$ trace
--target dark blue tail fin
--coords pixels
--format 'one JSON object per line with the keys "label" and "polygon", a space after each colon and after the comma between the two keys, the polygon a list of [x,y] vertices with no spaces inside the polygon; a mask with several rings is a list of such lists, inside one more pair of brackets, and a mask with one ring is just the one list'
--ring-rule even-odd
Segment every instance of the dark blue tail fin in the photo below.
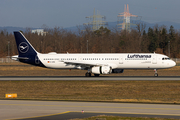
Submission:
{"label": "dark blue tail fin", "polygon": [[36,56],[37,54],[37,52],[33,47],[28,41],[25,37],[21,32],[14,32],[15,40],[16,40],[17,48],[19,53],[19,57],[25,57]]}
{"label": "dark blue tail fin", "polygon": [[38,66],[41,66],[39,65],[43,66],[43,64],[39,61],[38,54],[38,53],[29,42],[21,32],[14,32],[15,40],[16,40],[17,48],[19,53],[18,57],[15,58],[20,61],[21,62],[22,62]]}

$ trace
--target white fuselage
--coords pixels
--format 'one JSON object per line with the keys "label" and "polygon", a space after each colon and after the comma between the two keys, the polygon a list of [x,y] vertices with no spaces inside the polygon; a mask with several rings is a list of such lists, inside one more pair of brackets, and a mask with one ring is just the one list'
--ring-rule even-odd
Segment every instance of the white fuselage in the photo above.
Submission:
{"label": "white fuselage", "polygon": [[105,64],[112,67],[112,69],[160,69],[173,67],[177,64],[175,62],[171,60],[166,56],[161,54],[151,53],[117,53],[109,54],[111,53],[91,54],[55,54],[57,53],[41,54],[37,54],[37,55],[39,59],[45,66],[49,68],[66,69],[82,69],[82,64],[81,66],[77,64],[78,65],[66,64],[65,62],[83,63],[85,67],[87,62],[87,64],[95,64],[99,65],[102,64],[106,65]]}
{"label": "white fuselage", "polygon": [[54,52],[48,53],[50,54],[44,54],[38,53],[25,37],[21,32],[16,32],[15,30],[14,34],[16,42],[19,55],[17,55],[10,57],[14,60],[17,60],[21,62],[38,66],[50,68],[61,69],[75,69],[88,70],[88,71],[85,75],[85,76],[90,77],[92,72],[95,76],[99,76],[101,74],[119,73],[123,73],[124,69],[154,69],[155,73],[155,76],[158,76],[157,71],[157,69],[170,68],[175,66],[176,64],[175,62],[171,60],[166,56],[161,54],[151,53],[114,53],[84,54],[58,54]]}

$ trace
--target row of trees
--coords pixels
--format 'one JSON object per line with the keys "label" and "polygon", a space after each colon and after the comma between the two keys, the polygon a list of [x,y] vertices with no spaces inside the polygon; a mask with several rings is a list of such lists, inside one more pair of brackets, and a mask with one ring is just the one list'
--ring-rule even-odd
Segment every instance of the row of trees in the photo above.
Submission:
{"label": "row of trees", "polygon": [[[131,32],[125,31],[119,31],[115,29],[110,30],[102,27],[98,30],[92,31],[89,26],[84,26],[85,30],[82,31],[80,27],[77,26],[77,31],[76,33],[66,30],[62,28],[56,27],[53,29],[45,29],[48,33],[45,37],[37,34],[32,34],[30,29],[28,29],[23,33],[26,37],[38,52],[45,53],[51,52],[53,51],[59,53],[67,53],[65,52],[74,53],[87,53],[87,47],[89,53],[150,53],[154,52],[168,55],[168,43],[170,48],[171,57],[180,57],[180,33],[171,26],[169,29],[164,26],[158,27],[157,25],[152,28],[149,28],[147,32],[145,30],[145,24],[141,23],[137,25],[136,29],[132,29]],[[4,30],[0,32],[0,57],[8,56],[8,49],[10,55],[14,55],[18,54],[16,45],[13,34],[9,34]]]}

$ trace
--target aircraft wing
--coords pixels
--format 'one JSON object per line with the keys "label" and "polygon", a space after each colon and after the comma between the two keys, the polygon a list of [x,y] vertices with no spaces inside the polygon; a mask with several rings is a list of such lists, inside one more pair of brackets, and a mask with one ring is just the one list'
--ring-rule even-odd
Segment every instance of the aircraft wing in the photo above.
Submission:
{"label": "aircraft wing", "polygon": [[63,61],[60,61],[66,63],[64,64],[72,65],[76,65],[89,67],[98,66],[105,66],[109,64],[94,63],[82,62],[77,61],[79,62],[77,62]]}

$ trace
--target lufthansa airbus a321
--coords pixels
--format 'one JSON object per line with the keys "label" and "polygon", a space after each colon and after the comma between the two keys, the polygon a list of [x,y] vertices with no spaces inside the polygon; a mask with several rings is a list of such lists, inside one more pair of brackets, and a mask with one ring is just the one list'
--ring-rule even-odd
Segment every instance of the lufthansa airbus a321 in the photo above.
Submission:
{"label": "lufthansa airbus a321", "polygon": [[63,54],[57,54],[56,52],[52,52],[47,54],[43,54],[36,51],[33,47],[21,32],[14,32],[14,34],[19,54],[11,57],[14,60],[33,65],[42,67],[58,69],[75,69],[86,70],[89,72],[86,72],[85,76],[89,77],[93,72],[94,76],[98,76],[101,74],[122,73],[123,73],[124,69],[154,69],[155,73],[154,76],[158,76],[157,69],[164,69],[173,67],[177,64],[176,63],[165,55],[153,53],[115,53],[109,54],[111,53],[106,53],[100,54],[102,53],[94,54],[95,53],[88,54],[69,54],[71,53]]}

